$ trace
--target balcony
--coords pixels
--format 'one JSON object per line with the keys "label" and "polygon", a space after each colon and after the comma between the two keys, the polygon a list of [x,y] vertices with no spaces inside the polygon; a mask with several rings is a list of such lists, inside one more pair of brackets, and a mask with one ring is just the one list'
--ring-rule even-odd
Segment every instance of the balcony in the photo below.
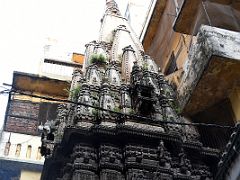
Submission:
{"label": "balcony", "polygon": [[196,43],[192,47],[189,53],[189,59],[186,63],[183,76],[178,89],[179,100],[183,113],[191,116],[212,106],[220,102],[228,97],[232,90],[240,87],[239,78],[240,80],[240,33],[203,25],[200,29],[197,35],[197,39]]}
{"label": "balcony", "polygon": [[202,24],[207,25],[234,31],[240,31],[240,1],[238,0],[185,0],[183,4],[177,19],[175,20],[174,30],[181,33],[192,35],[196,35],[199,29]]}

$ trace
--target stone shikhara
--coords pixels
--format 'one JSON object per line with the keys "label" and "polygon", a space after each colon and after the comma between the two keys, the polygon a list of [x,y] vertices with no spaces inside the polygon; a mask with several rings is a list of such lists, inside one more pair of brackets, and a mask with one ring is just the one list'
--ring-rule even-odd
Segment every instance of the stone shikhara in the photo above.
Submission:
{"label": "stone shikhara", "polygon": [[145,180],[170,179],[211,179],[219,159],[219,150],[204,147],[199,140],[199,134],[193,127],[169,124],[163,122],[188,122],[185,118],[178,115],[176,111],[175,92],[166,80],[160,70],[152,59],[144,53],[141,43],[132,32],[126,19],[121,16],[116,4],[113,0],[107,0],[106,5],[106,11],[103,18],[99,41],[93,41],[86,45],[85,60],[83,69],[75,69],[73,76],[69,99],[72,103],[67,103],[59,106],[59,112],[56,120],[46,123],[44,128],[50,130],[43,132],[41,152],[46,158],[42,179],[51,179],[76,180],[80,179],[93,180],[121,180],[125,179],[134,180],[141,179]]}

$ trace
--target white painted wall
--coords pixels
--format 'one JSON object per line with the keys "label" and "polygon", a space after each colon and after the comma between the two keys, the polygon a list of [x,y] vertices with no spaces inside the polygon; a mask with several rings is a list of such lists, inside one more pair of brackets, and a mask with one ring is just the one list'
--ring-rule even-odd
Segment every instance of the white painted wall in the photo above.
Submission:
{"label": "white painted wall", "polygon": [[[33,163],[39,164],[43,164],[44,160],[44,156],[43,158],[42,156],[40,160],[37,160],[37,155],[38,149],[41,145],[41,137],[35,136],[9,132],[6,132],[4,130],[0,141],[0,158],[2,159],[6,159],[18,161]],[[8,142],[10,134],[11,134],[10,141],[11,144],[9,154],[10,155],[6,156],[4,154],[5,147],[7,142]],[[26,158],[28,144],[32,146],[31,156],[30,158]],[[17,145],[17,144],[21,144],[21,147],[20,156],[18,157],[15,156]]]}

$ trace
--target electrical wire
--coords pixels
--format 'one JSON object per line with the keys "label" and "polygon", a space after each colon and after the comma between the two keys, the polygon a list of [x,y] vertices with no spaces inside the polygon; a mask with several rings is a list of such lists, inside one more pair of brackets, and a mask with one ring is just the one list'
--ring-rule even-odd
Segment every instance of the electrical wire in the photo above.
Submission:
{"label": "electrical wire", "polygon": [[10,92],[19,93],[17,94],[29,96],[31,97],[38,98],[50,101],[65,103],[69,103],[77,105],[79,105],[96,109],[98,110],[107,112],[119,115],[120,118],[125,118],[127,117],[136,119],[140,119],[144,121],[149,121],[160,124],[170,124],[174,125],[191,126],[202,126],[215,128],[219,128],[232,129],[236,126],[222,125],[210,123],[192,123],[182,122],[164,121],[157,121],[152,118],[144,117],[145,116],[133,115],[127,114],[110,110],[95,106],[79,102],[69,101],[71,100],[60,99],[49,97],[36,95],[28,93],[27,93],[17,90],[12,89]]}
{"label": "electrical wire", "polygon": [[7,88],[3,86],[0,86],[0,88],[2,88],[4,89],[0,91],[0,96],[1,94],[5,94],[9,93],[10,90]]}
{"label": "electrical wire", "polygon": [[[20,142],[12,144],[14,143],[11,143],[11,145],[13,145],[23,144],[27,143],[33,139],[34,138],[39,136],[34,136],[32,137],[27,140]],[[1,142],[0,140],[0,144],[8,143],[9,141]],[[31,134],[30,136],[32,136]],[[11,131],[11,133],[12,133],[12,132]],[[11,142],[12,141],[10,141],[10,142]]]}

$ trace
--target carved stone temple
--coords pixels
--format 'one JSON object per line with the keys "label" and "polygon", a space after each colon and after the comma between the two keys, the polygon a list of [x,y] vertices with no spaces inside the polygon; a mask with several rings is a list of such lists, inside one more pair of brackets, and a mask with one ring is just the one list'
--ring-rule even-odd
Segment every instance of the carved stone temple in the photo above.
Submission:
{"label": "carved stone temple", "polygon": [[143,47],[126,20],[121,14],[114,0],[107,0],[105,13],[101,21],[101,28],[99,40],[93,41],[86,45],[85,61],[82,69],[75,69],[72,79],[72,83],[69,95],[69,101],[59,106],[57,118],[44,124],[41,152],[46,158],[42,175],[42,180],[160,180],[168,180],[172,179],[185,180],[206,180],[213,179],[216,172],[219,159],[219,150],[203,146],[199,140],[201,136],[194,127],[189,125],[179,125],[183,123],[190,123],[191,121],[178,115],[178,109],[175,100],[175,92],[164,78],[159,67],[155,63],[153,59],[144,53]]}

